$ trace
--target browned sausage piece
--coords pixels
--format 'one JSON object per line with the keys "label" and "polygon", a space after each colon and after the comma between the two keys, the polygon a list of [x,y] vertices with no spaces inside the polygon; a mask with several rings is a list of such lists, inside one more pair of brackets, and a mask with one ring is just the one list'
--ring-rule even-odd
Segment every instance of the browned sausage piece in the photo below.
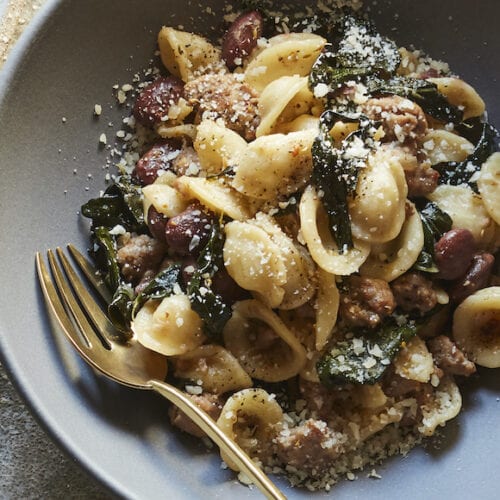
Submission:
{"label": "browned sausage piece", "polygon": [[437,303],[437,296],[431,281],[420,274],[415,272],[407,272],[392,282],[391,287],[397,305],[407,312],[414,311],[425,313],[433,309]]}
{"label": "browned sausage piece", "polygon": [[342,318],[349,326],[356,327],[369,327],[373,328],[380,324],[382,319],[389,315],[393,312],[396,305],[392,292],[387,282],[383,280],[358,276],[350,276],[347,281],[347,293],[341,294],[340,307],[340,313]]}
{"label": "browned sausage piece", "polygon": [[468,376],[476,372],[476,367],[474,363],[467,359],[465,355],[450,338],[444,335],[440,335],[427,341],[427,344],[429,349],[433,356],[435,364],[446,373],[454,375],[459,375]]}

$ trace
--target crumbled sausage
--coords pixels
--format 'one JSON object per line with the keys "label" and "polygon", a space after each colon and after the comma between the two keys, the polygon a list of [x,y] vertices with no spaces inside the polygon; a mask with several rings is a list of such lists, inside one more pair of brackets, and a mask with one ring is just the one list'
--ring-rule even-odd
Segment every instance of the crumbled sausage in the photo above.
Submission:
{"label": "crumbled sausage", "polygon": [[437,296],[431,281],[420,274],[415,272],[407,272],[392,282],[391,287],[397,305],[407,312],[414,311],[425,313],[433,309],[437,303]]}
{"label": "crumbled sausage", "polygon": [[239,80],[237,76],[232,74],[211,74],[202,76],[187,83],[184,90],[184,94],[190,105],[196,109],[199,119],[206,118],[214,120],[222,119],[226,127],[238,133],[248,141],[255,139],[255,132],[260,120],[258,109],[258,96],[255,90]]}
{"label": "crumbled sausage", "polygon": [[[200,395],[189,395],[189,396],[195,404],[207,413],[212,419],[217,420],[221,413],[224,402],[219,395],[207,393],[203,393]],[[202,437],[206,434],[195,424],[176,406],[172,405],[169,409],[169,417],[172,424],[173,425],[183,431],[196,437]]]}
{"label": "crumbled sausage", "polygon": [[310,412],[314,412],[319,418],[327,420],[329,415],[332,413],[334,399],[331,394],[330,389],[319,383],[307,381],[307,380],[300,378],[299,381],[299,386],[300,396],[306,403],[306,407]]}
{"label": "crumbled sausage", "polygon": [[391,96],[369,99],[363,106],[363,110],[369,118],[381,122],[385,134],[384,141],[389,142],[395,141],[406,144],[413,144],[420,139],[426,134],[428,125],[424,112],[418,105],[408,99],[397,96]]}
{"label": "crumbled sausage", "polygon": [[332,430],[323,420],[308,419],[303,423],[291,429],[285,429],[279,433],[276,439],[276,450],[278,457],[284,463],[299,470],[306,471],[313,469],[318,471],[325,470],[331,467],[333,461],[340,455],[345,452],[346,435]]}
{"label": "crumbled sausage", "polygon": [[439,172],[429,166],[419,165],[413,170],[405,170],[405,176],[408,188],[408,198],[424,197],[434,191],[438,185],[439,177]]}
{"label": "crumbled sausage", "polygon": [[134,284],[139,283],[143,278],[147,271],[155,271],[164,257],[166,249],[164,244],[157,240],[147,235],[137,235],[128,233],[120,238],[119,243],[120,247],[117,252],[117,261],[126,280]]}
{"label": "crumbled sausage", "polygon": [[427,343],[428,347],[433,356],[435,364],[446,373],[454,375],[459,375],[468,376],[476,372],[476,366],[472,361],[468,360],[465,355],[450,338],[444,335],[440,335],[431,339]]}
{"label": "crumbled sausage", "polygon": [[343,320],[352,327],[375,327],[380,324],[381,320],[392,313],[396,305],[392,292],[387,282],[383,280],[358,276],[349,276],[347,283],[347,293],[341,294],[340,307],[340,313]]}

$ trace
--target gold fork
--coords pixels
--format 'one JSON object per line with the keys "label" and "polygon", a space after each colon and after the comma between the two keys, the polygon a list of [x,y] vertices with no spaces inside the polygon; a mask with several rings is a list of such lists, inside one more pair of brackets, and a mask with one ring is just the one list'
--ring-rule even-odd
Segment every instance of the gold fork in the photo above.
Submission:
{"label": "gold fork", "polygon": [[[56,252],[63,269],[64,274],[51,249],[46,253],[50,268],[54,277],[55,285],[40,253],[36,253],[36,263],[39,281],[49,310],[55,317],[66,336],[84,360],[104,375],[121,384],[138,389],[154,390],[175,405],[208,435],[219,447],[262,492],[268,499],[287,499],[264,473],[237,444],[220,429],[212,418],[191,401],[187,395],[175,387],[164,382],[167,372],[167,364],[164,357],[145,348],[133,337],[125,343],[118,340],[115,328],[87,289],[61,249],[57,247]],[[94,268],[73,245],[68,245],[68,249],[77,264],[94,287],[104,298],[110,294],[98,279]],[[87,316],[91,319],[93,325],[88,321]]]}

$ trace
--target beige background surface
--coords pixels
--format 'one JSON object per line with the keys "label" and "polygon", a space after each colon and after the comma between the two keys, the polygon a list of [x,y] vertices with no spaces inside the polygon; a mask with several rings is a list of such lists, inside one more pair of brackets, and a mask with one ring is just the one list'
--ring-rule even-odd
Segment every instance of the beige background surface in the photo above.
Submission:
{"label": "beige background surface", "polygon": [[[0,500],[37,499],[64,500],[68,499],[95,500],[112,498],[106,491],[83,471],[73,459],[67,457],[49,438],[29,412],[6,375],[5,370],[0,363]],[[12,47],[32,18],[43,4],[45,0],[0,0],[0,79],[2,76],[1,69]]]}

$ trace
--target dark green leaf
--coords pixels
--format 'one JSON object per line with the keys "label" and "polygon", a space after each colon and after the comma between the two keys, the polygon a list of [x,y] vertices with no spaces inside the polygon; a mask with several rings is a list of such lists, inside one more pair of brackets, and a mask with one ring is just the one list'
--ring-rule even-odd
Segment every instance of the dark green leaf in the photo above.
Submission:
{"label": "dark green leaf", "polygon": [[81,211],[84,216],[91,219],[93,227],[102,226],[111,229],[117,225],[121,225],[128,231],[142,232],[145,231],[145,225],[143,217],[142,196],[141,187],[133,183],[128,175],[117,178],[114,184],[107,188],[103,196],[98,198],[92,199],[81,207]]}
{"label": "dark green leaf", "polygon": [[374,384],[380,379],[396,355],[404,344],[416,335],[418,328],[417,324],[411,321],[403,325],[398,325],[392,318],[375,332],[339,342],[319,360],[316,366],[321,383],[328,385],[339,385],[351,383],[356,384]]}
{"label": "dark green leaf", "polygon": [[96,227],[93,232],[95,244],[97,242],[98,248],[96,253],[100,254],[97,257],[100,262],[103,262],[105,275],[105,281],[110,290],[114,293],[120,285],[122,281],[119,266],[117,260],[117,253],[115,237],[109,233],[108,227]]}
{"label": "dark green leaf", "polygon": [[[364,159],[344,156],[345,151],[354,140],[359,139],[365,142],[373,123],[362,115],[351,115],[341,114],[330,110],[323,113],[320,119],[320,132],[314,141],[312,147],[313,169],[312,182],[322,194],[321,201],[327,213],[331,232],[341,253],[350,248],[353,244],[348,206],[348,197],[355,192],[359,173],[360,161],[364,164]],[[351,134],[344,140],[341,149],[336,149],[333,139],[330,134],[331,129],[337,121],[352,122],[359,122],[359,129]]]}
{"label": "dark green leaf", "polygon": [[450,104],[444,96],[438,90],[437,85],[427,80],[403,77],[394,77],[389,80],[374,79],[368,83],[368,89],[371,94],[376,95],[397,95],[401,97],[407,98],[420,106],[424,112],[436,119],[445,122],[449,122],[458,124],[462,121],[463,113],[459,108]]}
{"label": "dark green leaf", "polygon": [[203,319],[205,332],[211,337],[219,337],[224,326],[231,316],[231,307],[223,301],[222,297],[211,289],[211,279],[217,271],[223,267],[223,254],[224,236],[219,223],[217,222],[212,225],[211,234],[208,243],[201,252],[197,261],[197,267],[190,280],[187,286],[187,292],[193,309]]}
{"label": "dark green leaf", "polygon": [[180,279],[181,265],[176,263],[159,272],[138,295],[134,300],[131,315],[132,319],[146,301],[153,299],[159,300],[167,297],[173,294],[175,286],[180,283]]}
{"label": "dark green leaf", "polygon": [[120,332],[128,337],[131,335],[130,330],[130,323],[132,319],[132,310],[135,297],[135,293],[130,284],[122,283],[116,290],[110,303],[108,306],[108,316],[113,324]]}
{"label": "dark green leaf", "polygon": [[424,245],[419,257],[413,267],[417,270],[432,273],[437,273],[438,269],[435,263],[434,258],[435,254],[434,250],[434,246],[444,233],[450,230],[452,226],[452,220],[450,216],[439,208],[435,203],[425,201],[424,205],[417,203],[417,209],[421,218],[424,235]]}
{"label": "dark green leaf", "polygon": [[439,171],[440,175],[439,182],[443,184],[459,185],[464,184],[468,185],[477,192],[477,187],[475,182],[471,182],[471,178],[480,170],[482,165],[497,148],[497,142],[498,132],[493,126],[488,123],[483,123],[467,128],[467,123],[463,123],[462,128],[472,135],[477,134],[478,126],[480,131],[478,139],[473,152],[462,162],[448,162],[435,165],[434,168]]}

